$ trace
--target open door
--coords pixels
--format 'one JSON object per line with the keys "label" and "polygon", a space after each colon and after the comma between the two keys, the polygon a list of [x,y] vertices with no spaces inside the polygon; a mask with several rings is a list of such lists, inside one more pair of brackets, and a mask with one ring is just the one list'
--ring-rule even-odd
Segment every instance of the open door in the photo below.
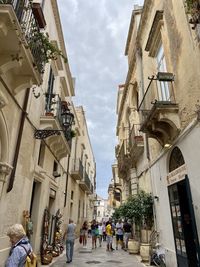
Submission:
{"label": "open door", "polygon": [[168,188],[172,219],[175,243],[177,258],[177,262],[179,267],[200,267],[199,257],[200,257],[198,236],[196,228],[196,224],[192,202],[192,199],[188,177],[186,175],[185,179],[179,182],[172,185]]}

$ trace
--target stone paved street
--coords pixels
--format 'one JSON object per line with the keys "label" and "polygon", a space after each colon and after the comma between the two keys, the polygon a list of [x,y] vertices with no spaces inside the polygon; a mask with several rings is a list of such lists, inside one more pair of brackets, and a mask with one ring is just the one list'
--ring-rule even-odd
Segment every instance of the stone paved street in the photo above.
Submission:
{"label": "stone paved street", "polygon": [[55,260],[48,266],[55,267],[68,267],[66,266],[73,267],[91,267],[95,266],[100,267],[107,267],[105,266],[114,267],[119,267],[117,266],[124,267],[142,267],[147,266],[142,263],[141,262],[141,258],[137,255],[131,255],[127,252],[124,251],[120,248],[119,250],[115,250],[112,252],[107,252],[106,249],[106,242],[103,243],[102,247],[97,247],[97,249],[92,250],[91,247],[91,239],[88,239],[88,244],[87,249],[82,247],[83,246],[78,243],[78,240],[76,240],[75,247],[75,251],[73,261],[72,263],[66,263],[66,258],[65,253],[64,253],[57,258],[53,259]]}

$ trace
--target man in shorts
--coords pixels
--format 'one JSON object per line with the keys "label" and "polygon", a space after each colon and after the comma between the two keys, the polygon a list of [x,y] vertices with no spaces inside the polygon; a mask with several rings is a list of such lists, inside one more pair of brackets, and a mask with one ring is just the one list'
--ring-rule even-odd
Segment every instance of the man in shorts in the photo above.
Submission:
{"label": "man in shorts", "polygon": [[121,245],[122,250],[124,246],[123,241],[123,224],[121,219],[119,219],[116,225],[116,250],[118,250],[118,244],[122,244]]}

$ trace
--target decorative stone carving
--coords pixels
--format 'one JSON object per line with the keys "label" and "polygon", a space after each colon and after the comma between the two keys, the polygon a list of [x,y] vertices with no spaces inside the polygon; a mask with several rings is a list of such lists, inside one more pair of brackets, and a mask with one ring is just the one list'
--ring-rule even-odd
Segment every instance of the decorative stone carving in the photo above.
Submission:
{"label": "decorative stone carving", "polygon": [[1,109],[6,105],[8,104],[8,100],[4,94],[0,91],[0,109]]}
{"label": "decorative stone carving", "polygon": [[0,182],[3,182],[4,183],[6,179],[6,175],[7,177],[10,173],[13,167],[8,164],[9,163],[0,162]]}
{"label": "decorative stone carving", "polygon": [[6,180],[6,179],[10,173],[13,167],[6,163],[2,162],[0,162],[0,199],[3,191],[4,182],[5,184]]}

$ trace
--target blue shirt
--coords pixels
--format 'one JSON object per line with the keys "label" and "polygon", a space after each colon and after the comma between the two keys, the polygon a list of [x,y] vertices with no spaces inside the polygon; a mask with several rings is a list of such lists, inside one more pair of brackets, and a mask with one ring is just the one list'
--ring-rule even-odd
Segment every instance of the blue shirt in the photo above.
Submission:
{"label": "blue shirt", "polygon": [[5,267],[24,267],[26,261],[27,253],[33,250],[28,240],[28,238],[24,237],[11,248],[10,254],[6,262],[6,263]]}

